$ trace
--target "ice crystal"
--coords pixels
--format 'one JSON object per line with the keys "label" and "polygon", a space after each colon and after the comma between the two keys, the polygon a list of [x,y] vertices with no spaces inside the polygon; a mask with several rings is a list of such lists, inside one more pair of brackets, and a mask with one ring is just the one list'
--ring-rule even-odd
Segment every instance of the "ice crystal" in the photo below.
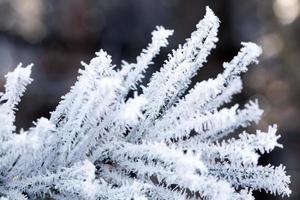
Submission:
{"label": "ice crystal", "polygon": [[[258,165],[258,160],[261,154],[272,151],[276,147],[283,147],[278,142],[277,125],[270,126],[267,132],[257,131],[255,135],[244,132],[237,137],[229,139],[229,134],[240,128],[258,122],[262,114],[257,101],[250,101],[244,106],[235,105],[228,108],[223,105],[242,89],[241,74],[248,70],[248,65],[258,62],[257,58],[261,53],[261,48],[251,42],[243,43],[240,51],[231,61],[223,63],[224,71],[212,79],[195,84],[193,88],[187,91],[191,84],[191,80],[205,64],[212,49],[216,47],[219,20],[208,7],[204,18],[197,24],[196,29],[185,43],[172,51],[159,71],[153,74],[148,84],[141,87],[143,92],[137,93],[143,74],[162,47],[166,47],[168,43],[167,38],[174,32],[159,26],[152,34],[152,41],[137,58],[136,63],[123,63],[120,69],[111,64],[111,57],[101,49],[88,64],[82,62],[83,68],[79,70],[79,77],[69,93],[65,95],[49,119],[39,118],[29,130],[17,132],[14,124],[16,107],[27,85],[32,81],[30,77],[31,65],[24,67],[20,65],[12,72],[7,74],[6,79],[5,91],[0,97],[0,200],[9,199],[13,200],[42,198],[63,199],[205,199],[253,199],[252,190],[264,190],[275,195],[289,196],[291,192],[289,188],[290,179],[282,165],[275,167],[270,165],[264,166]],[[133,98],[128,96],[134,92]]]}

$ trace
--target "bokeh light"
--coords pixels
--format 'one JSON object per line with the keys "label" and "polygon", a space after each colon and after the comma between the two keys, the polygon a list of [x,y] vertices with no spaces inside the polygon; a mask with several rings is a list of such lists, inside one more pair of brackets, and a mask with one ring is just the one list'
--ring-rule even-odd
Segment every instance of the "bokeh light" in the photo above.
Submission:
{"label": "bokeh light", "polygon": [[299,1],[297,0],[274,0],[273,7],[274,12],[276,16],[282,24],[290,24],[296,20],[299,14]]}

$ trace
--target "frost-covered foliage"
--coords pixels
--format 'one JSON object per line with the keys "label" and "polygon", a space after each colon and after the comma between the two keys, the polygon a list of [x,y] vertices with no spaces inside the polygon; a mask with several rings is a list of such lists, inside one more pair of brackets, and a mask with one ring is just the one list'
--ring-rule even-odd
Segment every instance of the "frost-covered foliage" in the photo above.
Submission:
{"label": "frost-covered foliage", "polygon": [[[138,57],[136,63],[123,63],[120,70],[111,64],[111,57],[101,49],[88,64],[82,62],[83,68],[79,70],[79,77],[69,93],[65,95],[49,119],[39,118],[30,129],[17,132],[14,124],[16,107],[27,85],[33,81],[30,77],[31,65],[26,67],[19,66],[12,72],[7,74],[5,90],[0,99],[0,190],[1,200],[6,199],[14,200],[42,198],[61,199],[184,199],[253,199],[252,190],[264,190],[275,195],[289,196],[291,192],[288,186],[290,179],[286,174],[284,166],[258,165],[258,160],[261,154],[270,152],[276,147],[283,147],[277,143],[278,138],[276,125],[270,126],[267,132],[258,131],[254,134],[243,132],[237,137],[229,139],[229,134],[238,128],[245,127],[260,120],[262,112],[256,101],[251,101],[240,108],[239,104],[228,108],[222,106],[231,100],[232,96],[242,90],[241,74],[247,71],[247,66],[257,62],[257,58],[261,53],[261,48],[252,43],[243,43],[240,52],[229,62],[223,63],[224,71],[215,78],[200,82],[187,92],[192,79],[204,65],[217,40],[219,20],[208,7],[205,16],[197,25],[196,29],[184,45],[180,46],[170,54],[161,69],[155,73],[145,87],[139,86],[144,73],[161,48],[168,45],[167,38],[174,32],[159,26],[152,34],[152,41]],[[138,94],[138,88],[142,89],[142,93]],[[134,95],[129,99],[129,93]]]}

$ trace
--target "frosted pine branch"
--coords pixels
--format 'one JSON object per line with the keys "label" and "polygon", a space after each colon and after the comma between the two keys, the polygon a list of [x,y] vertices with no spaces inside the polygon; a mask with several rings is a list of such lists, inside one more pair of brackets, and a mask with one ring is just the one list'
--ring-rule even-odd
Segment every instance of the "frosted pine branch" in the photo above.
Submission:
{"label": "frosted pine branch", "polygon": [[32,80],[30,77],[32,64],[24,68],[23,69],[22,64],[19,64],[16,69],[12,72],[7,74],[6,77],[7,81],[5,85],[5,93],[1,95],[0,96],[0,109],[0,125],[1,127],[0,132],[0,136],[1,140],[6,140],[8,136],[9,138],[11,132],[15,131],[14,120],[15,122],[15,114],[16,106],[20,101],[21,96],[22,96],[26,89],[26,86],[32,82]]}
{"label": "frosted pine branch", "polygon": [[[30,76],[32,64],[24,68],[20,65],[6,76],[5,92],[0,94],[0,200],[38,199],[42,198],[59,199],[109,199],[113,200],[128,199],[169,199],[209,199],[213,200],[226,199],[230,200],[253,199],[252,190],[263,190],[275,195],[288,196],[292,193],[289,188],[290,179],[282,165],[275,167],[270,165],[262,166],[257,163],[261,154],[271,152],[275,147],[283,148],[278,142],[277,125],[270,126],[267,132],[259,131],[253,134],[245,131],[233,138],[229,137],[239,128],[244,128],[259,121],[263,112],[259,107],[258,101],[251,101],[243,106],[235,105],[231,107],[223,106],[242,90],[241,74],[247,72],[249,65],[257,63],[262,50],[255,43],[243,42],[241,50],[232,60],[223,64],[224,71],[215,77],[195,84],[193,88],[187,91],[191,84],[191,80],[204,65],[217,40],[219,20],[208,7],[204,18],[197,24],[196,29],[186,41],[170,54],[161,69],[154,74],[146,86],[139,85],[146,70],[153,62],[153,58],[159,53],[160,49],[168,44],[167,38],[174,32],[159,26],[152,34],[152,41],[137,58],[135,63],[123,63],[119,71],[112,63],[111,57],[101,49],[89,63],[83,63],[76,82],[51,114],[50,119],[39,118],[30,129],[17,132],[14,125],[16,107],[27,86],[32,80]],[[139,94],[137,87],[142,87],[143,92]]]}
{"label": "frosted pine branch", "polygon": [[161,47],[166,47],[168,44],[167,38],[174,33],[173,32],[172,30],[168,30],[163,27],[158,26],[156,30],[152,32],[152,42],[148,45],[147,49],[142,50],[142,53],[137,57],[137,61],[136,63],[132,63],[130,64],[124,61],[122,67],[120,74],[125,78],[123,85],[126,89],[127,93],[130,88],[135,89],[136,89],[136,85],[144,76],[143,74],[150,64],[153,64],[152,60],[159,52]]}

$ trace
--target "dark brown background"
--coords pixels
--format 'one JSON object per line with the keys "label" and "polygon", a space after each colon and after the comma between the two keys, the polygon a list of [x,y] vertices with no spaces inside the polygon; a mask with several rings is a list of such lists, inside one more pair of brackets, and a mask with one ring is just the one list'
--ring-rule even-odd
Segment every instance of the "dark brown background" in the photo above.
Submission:
{"label": "dark brown background", "polygon": [[[233,0],[206,1],[198,0],[69,0],[62,1],[47,0],[0,0],[0,85],[3,89],[4,80],[3,76],[20,62],[26,64],[35,63],[33,70],[34,83],[30,85],[20,107],[20,111],[17,115],[17,126],[27,128],[32,125],[32,121],[41,116],[49,117],[49,111],[53,110],[57,104],[61,95],[65,94],[76,79],[77,72],[81,60],[88,62],[101,47],[112,55],[114,64],[120,64],[121,60],[134,61],[141,49],[145,47],[150,40],[150,34],[156,25],[162,25],[175,30],[175,35],[171,38],[169,48],[163,50],[162,54],[156,59],[157,65],[150,68],[149,73],[157,69],[166,57],[167,53],[185,40],[194,29],[196,24],[203,16],[206,4],[210,6],[220,18],[222,22],[219,37],[218,47],[209,58],[209,62],[196,79],[201,80],[210,76],[214,76],[221,71],[221,62],[230,60],[238,51],[241,41],[253,41],[261,45],[264,51],[260,64],[251,68],[249,73],[244,76],[244,93],[235,97],[236,102],[244,103],[248,99],[258,98],[265,111],[263,119],[257,127],[266,130],[268,124],[278,123],[279,131],[282,135],[281,142],[285,146],[284,150],[278,149],[260,160],[261,164],[271,163],[275,165],[282,163],[287,166],[287,171],[292,177],[292,187],[293,193],[291,199],[300,199],[298,188],[300,177],[298,154],[300,141],[300,115],[299,111],[300,85],[299,57],[300,53],[299,36],[300,22],[298,17],[300,0],[270,0],[266,1],[254,0],[243,1]],[[260,199],[277,199],[263,192],[255,195]]]}

